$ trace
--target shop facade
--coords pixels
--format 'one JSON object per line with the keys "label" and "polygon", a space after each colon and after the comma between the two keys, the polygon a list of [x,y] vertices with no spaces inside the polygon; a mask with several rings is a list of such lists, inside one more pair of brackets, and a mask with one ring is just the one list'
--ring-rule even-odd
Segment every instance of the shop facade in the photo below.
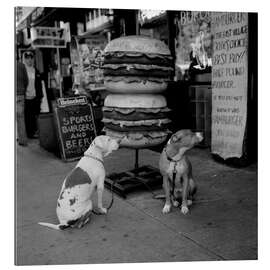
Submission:
{"label": "shop facade", "polygon": [[[66,48],[39,48],[42,60],[37,61],[47,77],[48,96],[53,100],[60,96],[72,96],[76,90],[80,93],[90,97],[95,107],[97,121],[101,133],[103,123],[99,121],[102,117],[101,107],[104,99],[107,94],[104,84],[102,65],[104,49],[111,40],[118,37],[129,35],[143,35],[158,39],[166,43],[170,49],[174,63],[174,72],[165,95],[169,106],[172,110],[171,115],[172,123],[171,128],[173,132],[185,128],[203,132],[205,138],[201,146],[209,149],[215,157],[221,160],[230,160],[243,165],[256,159],[257,155],[257,13],[226,13],[186,11],[160,11],[153,13],[141,10],[85,9],[51,8],[43,8],[35,18],[28,21],[26,28],[43,26],[65,28],[70,34],[70,38],[66,40]],[[24,32],[29,34],[29,30],[22,29]],[[76,11],[78,16],[73,16]]]}
{"label": "shop facade", "polygon": [[[170,47],[174,60],[175,73],[167,92],[167,100],[172,111],[173,131],[184,128],[188,128],[204,133],[204,140],[201,146],[209,148],[215,159],[239,166],[257,160],[257,116],[257,97],[258,93],[257,82],[257,13],[228,12],[168,11],[148,20],[144,26],[156,39],[155,30],[168,34],[163,40]],[[167,27],[167,31],[160,31],[160,25]],[[147,33],[146,29],[141,28],[141,33]]]}
{"label": "shop facade", "polygon": [[182,77],[176,76],[175,81],[187,81],[192,129],[203,131],[205,138],[204,144],[209,147],[213,156],[219,160],[235,165],[244,165],[257,159],[257,42],[257,14],[237,12],[230,13],[226,12],[200,12],[182,11],[175,14],[176,34],[175,52],[176,60],[176,71],[180,67]]}

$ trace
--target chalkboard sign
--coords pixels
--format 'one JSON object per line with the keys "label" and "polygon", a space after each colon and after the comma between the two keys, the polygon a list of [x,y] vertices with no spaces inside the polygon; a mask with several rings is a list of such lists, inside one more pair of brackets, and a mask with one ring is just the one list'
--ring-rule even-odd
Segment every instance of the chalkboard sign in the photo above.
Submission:
{"label": "chalkboard sign", "polygon": [[91,104],[88,103],[87,98],[83,96],[78,97],[64,98],[60,98],[57,100],[57,104],[54,109],[54,116],[56,124],[57,130],[57,134],[58,140],[60,144],[61,154],[62,158],[66,161],[71,161],[80,158],[87,149],[93,140],[96,136],[96,131]]}

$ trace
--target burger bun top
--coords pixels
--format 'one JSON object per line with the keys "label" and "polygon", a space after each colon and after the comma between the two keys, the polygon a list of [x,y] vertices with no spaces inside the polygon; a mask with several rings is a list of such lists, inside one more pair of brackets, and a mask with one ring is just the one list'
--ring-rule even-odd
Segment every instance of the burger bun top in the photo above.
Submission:
{"label": "burger bun top", "polygon": [[110,94],[105,98],[104,105],[105,106],[109,107],[128,108],[162,108],[167,106],[167,104],[166,100],[164,96],[155,94],[156,95],[150,94]]}
{"label": "burger bun top", "polygon": [[171,56],[170,50],[169,49],[165,43],[159,40],[151,38],[144,36],[139,36],[133,35],[135,36],[126,36],[114,39],[108,43],[108,44],[105,49],[105,53],[116,52],[134,52],[148,54],[158,54],[162,55]]}

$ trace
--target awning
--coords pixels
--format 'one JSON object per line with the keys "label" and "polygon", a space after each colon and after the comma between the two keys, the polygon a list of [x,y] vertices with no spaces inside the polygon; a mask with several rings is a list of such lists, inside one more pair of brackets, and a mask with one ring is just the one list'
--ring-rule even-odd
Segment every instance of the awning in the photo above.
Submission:
{"label": "awning", "polygon": [[45,10],[43,14],[31,23],[32,28],[33,27],[38,26],[53,26],[55,21],[61,21],[65,22],[80,21],[79,17],[83,22],[85,18],[85,12],[88,10],[84,8],[45,8]]}
{"label": "awning", "polygon": [[107,22],[97,27],[92,29],[85,32],[80,35],[77,36],[77,38],[82,39],[92,37],[98,35],[100,35],[107,32],[113,27],[113,23],[109,22]]}
{"label": "awning", "polygon": [[17,24],[16,29],[18,32],[26,28],[30,28],[31,26],[32,21],[37,19],[40,15],[41,16],[45,9],[46,8],[40,7],[33,7],[32,10],[28,11],[30,12],[23,17],[21,21]]}
{"label": "awning", "polygon": [[51,22],[51,15],[55,12],[55,8],[45,8],[45,9],[41,16],[40,16],[31,22],[31,27],[38,26],[42,26],[46,24],[50,19]]}

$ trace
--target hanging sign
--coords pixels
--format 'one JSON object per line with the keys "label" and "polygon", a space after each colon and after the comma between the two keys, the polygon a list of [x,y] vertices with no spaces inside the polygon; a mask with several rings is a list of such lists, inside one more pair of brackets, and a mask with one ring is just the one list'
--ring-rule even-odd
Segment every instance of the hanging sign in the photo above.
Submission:
{"label": "hanging sign", "polygon": [[104,82],[104,78],[102,66],[104,61],[104,50],[108,42],[104,35],[99,35],[97,36],[85,38],[84,42],[78,44],[79,53],[82,63],[83,68],[82,77],[83,82],[86,89],[92,90],[105,89]]}
{"label": "hanging sign", "polygon": [[70,45],[70,51],[71,63],[73,71],[75,85],[81,85],[84,89],[91,90],[101,90],[105,89],[104,82],[104,78],[102,66],[104,61],[104,49],[107,44],[107,39],[103,36],[96,36],[94,37],[89,37],[81,39],[77,37],[72,37]]}
{"label": "hanging sign", "polygon": [[248,57],[247,53],[248,39],[248,13],[212,13],[213,46],[212,73],[212,138],[211,145],[212,153],[217,154],[224,159],[235,157],[240,158],[243,154],[243,145],[247,114],[247,98],[248,76]]}
{"label": "hanging sign", "polygon": [[82,62],[79,53],[78,46],[78,42],[77,38],[73,37],[71,38],[70,47],[70,56],[72,68],[73,74],[74,85],[81,85],[82,78],[83,68]]}
{"label": "hanging sign", "polygon": [[40,47],[45,48],[65,48],[66,46],[67,41],[68,37],[66,28],[50,27],[32,27],[31,30],[31,37],[32,45],[35,49]]}

